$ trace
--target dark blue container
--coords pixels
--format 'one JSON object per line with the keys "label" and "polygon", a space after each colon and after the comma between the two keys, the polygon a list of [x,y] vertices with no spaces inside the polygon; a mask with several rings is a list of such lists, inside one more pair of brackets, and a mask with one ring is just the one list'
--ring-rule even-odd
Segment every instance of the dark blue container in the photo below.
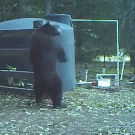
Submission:
{"label": "dark blue container", "polygon": [[60,14],[52,14],[44,16],[45,20],[51,20],[52,25],[59,25],[61,32],[62,32],[61,36],[58,36],[58,40],[61,45],[64,49],[65,50],[68,61],[67,63],[59,63],[57,67],[57,71],[60,76],[62,80],[63,86],[63,91],[68,90],[73,90],[73,89],[75,86],[76,81],[75,80],[75,62],[74,45],[74,29],[73,29],[70,15]]}
{"label": "dark blue container", "polygon": [[0,23],[0,60],[1,58],[0,65],[0,69],[5,69],[6,65],[7,64],[16,67],[20,71],[33,71],[32,66],[29,60],[29,48],[31,35],[36,28],[37,28],[39,24],[45,24],[48,20],[53,25],[57,25],[61,30],[61,36],[58,36],[57,40],[64,49],[65,50],[68,61],[65,63],[58,63],[57,67],[57,71],[59,75],[61,78],[63,85],[63,91],[73,90],[75,86],[76,83],[75,78],[75,65],[74,44],[74,31],[73,29],[70,15],[58,14],[52,14],[48,15],[45,15],[43,19],[39,18],[29,18],[17,19],[4,22]]}

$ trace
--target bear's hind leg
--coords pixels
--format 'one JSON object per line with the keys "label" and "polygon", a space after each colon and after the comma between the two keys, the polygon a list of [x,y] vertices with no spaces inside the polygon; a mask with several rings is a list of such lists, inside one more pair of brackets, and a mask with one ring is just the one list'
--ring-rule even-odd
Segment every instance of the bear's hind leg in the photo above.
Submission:
{"label": "bear's hind leg", "polygon": [[37,104],[41,103],[42,96],[41,93],[37,92],[36,93],[36,102]]}
{"label": "bear's hind leg", "polygon": [[62,94],[61,92],[61,94],[52,96],[53,106],[54,108],[59,107],[61,106]]}
{"label": "bear's hind leg", "polygon": [[61,106],[62,96],[62,83],[60,78],[58,77],[60,76],[56,76],[55,81],[55,86],[53,90],[52,89],[53,93],[52,91],[52,97],[53,107],[55,108],[56,107],[60,107]]}
{"label": "bear's hind leg", "polygon": [[43,94],[42,90],[42,86],[40,86],[38,82],[35,82],[34,89],[36,98],[36,102],[37,104],[41,103],[42,96]]}

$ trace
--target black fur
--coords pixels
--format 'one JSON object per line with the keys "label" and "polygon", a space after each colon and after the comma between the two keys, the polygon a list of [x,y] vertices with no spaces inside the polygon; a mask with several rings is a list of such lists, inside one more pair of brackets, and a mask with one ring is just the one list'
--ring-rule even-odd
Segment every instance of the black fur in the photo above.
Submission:
{"label": "black fur", "polygon": [[30,61],[32,62],[34,70],[35,81],[34,88],[36,96],[36,103],[40,103],[41,101],[42,95],[45,93],[49,94],[51,96],[53,103],[53,107],[60,106],[61,106],[62,92],[62,83],[60,78],[56,72],[56,68],[57,60],[60,62],[66,62],[66,59],[64,49],[61,47],[59,47],[55,37],[60,35],[60,30],[57,28],[53,26],[52,26],[49,22],[44,25],[43,25],[35,31],[33,35],[31,40],[30,51]]}

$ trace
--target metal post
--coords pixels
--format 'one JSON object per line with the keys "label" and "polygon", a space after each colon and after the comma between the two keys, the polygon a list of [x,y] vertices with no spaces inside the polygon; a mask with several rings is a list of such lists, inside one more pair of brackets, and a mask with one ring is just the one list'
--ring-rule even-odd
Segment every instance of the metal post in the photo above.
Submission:
{"label": "metal post", "polygon": [[116,20],[116,32],[117,30],[116,38],[117,52],[117,86],[119,86],[119,48],[118,35],[119,37],[118,32],[118,20]]}
{"label": "metal post", "polygon": [[124,80],[123,79],[123,76],[125,64],[125,57],[124,55],[123,61],[121,74],[120,81]]}
{"label": "metal post", "polygon": [[87,78],[88,70],[87,68],[85,71],[85,82],[87,82],[88,78],[87,80],[88,76]]}
{"label": "metal post", "polygon": [[87,82],[88,78],[87,80],[88,76],[88,65],[89,64],[85,63],[85,82]]}

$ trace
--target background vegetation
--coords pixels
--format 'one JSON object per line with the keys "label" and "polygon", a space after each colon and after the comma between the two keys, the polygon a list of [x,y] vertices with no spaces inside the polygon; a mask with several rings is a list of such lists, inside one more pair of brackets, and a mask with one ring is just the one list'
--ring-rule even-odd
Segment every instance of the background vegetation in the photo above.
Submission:
{"label": "background vegetation", "polygon": [[[66,108],[56,109],[52,109],[51,100],[44,99],[42,104],[38,107],[35,103],[35,98],[32,96],[24,96],[16,94],[6,93],[0,92],[0,128],[1,134],[44,134],[49,135],[60,134],[58,135],[74,134],[78,135],[80,134],[93,135],[97,134],[102,135],[114,134],[121,135],[121,134],[126,135],[135,134],[135,86],[121,80],[120,87],[106,88],[100,89],[96,87],[87,87],[87,89],[81,88],[77,88],[73,91],[68,91],[63,93],[63,99],[67,106]],[[130,54],[130,52],[134,50],[134,0],[51,0],[51,13],[64,14],[70,14],[72,18],[89,19],[95,19],[99,20],[104,19],[119,20],[119,27],[120,47],[124,54]],[[102,54],[111,55],[116,54],[116,24],[112,23],[94,23],[74,23],[75,33],[76,60],[80,61],[76,66],[76,76],[78,81],[85,79],[85,70],[83,66],[84,62],[91,61],[98,55],[104,55]],[[37,18],[43,17],[46,13],[46,0],[2,0],[0,3],[0,22],[23,17],[39,17]],[[89,70],[88,79],[90,78],[94,79],[95,75],[102,72],[103,63],[90,63]],[[26,83],[20,79],[13,82],[14,76],[8,78],[9,85],[20,85],[21,88]],[[116,63],[106,63],[110,65],[107,67],[106,72],[113,73],[116,68]],[[127,81],[130,77],[129,70],[133,72],[126,63],[124,74],[128,72]],[[11,66],[7,65],[7,70],[17,70]]]}
{"label": "background vegetation", "polygon": [[[99,20],[104,19],[119,20],[119,24],[120,48],[122,49],[124,53],[129,54],[130,54],[131,50],[133,51],[134,47],[134,13],[135,9],[134,4],[134,0],[118,0],[116,1],[108,0],[56,0],[51,0],[51,4],[50,11],[51,13],[64,14],[70,14],[73,20],[74,18],[85,19],[95,19]],[[74,23],[75,33],[76,60],[86,61],[90,61],[98,55],[103,55],[106,51],[106,55],[111,55],[116,54],[116,24],[114,23],[96,23],[90,22],[92,23]],[[2,0],[4,1],[0,1],[0,22],[4,21],[23,17],[40,17],[42,18],[46,13],[46,7],[47,1],[45,0]]]}

